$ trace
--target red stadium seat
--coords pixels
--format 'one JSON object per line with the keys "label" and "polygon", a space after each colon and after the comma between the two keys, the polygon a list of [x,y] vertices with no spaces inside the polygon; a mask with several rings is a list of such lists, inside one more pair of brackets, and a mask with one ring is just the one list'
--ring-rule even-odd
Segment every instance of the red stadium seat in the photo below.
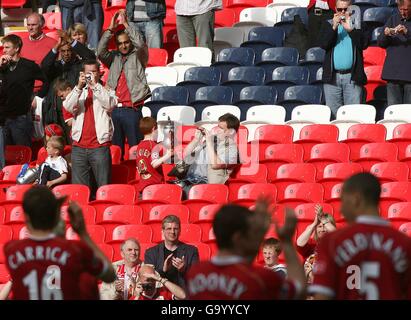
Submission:
{"label": "red stadium seat", "polygon": [[258,158],[262,160],[267,158],[265,156],[266,154],[266,148],[273,144],[291,144],[293,141],[293,136],[294,132],[292,127],[287,125],[273,125],[267,124],[269,125],[263,125],[257,128],[254,135],[254,141],[257,140],[259,145],[260,152]]}
{"label": "red stadium seat", "polygon": [[199,212],[203,206],[210,204],[222,204],[228,202],[228,195],[229,191],[227,186],[219,184],[201,184],[197,185],[193,185],[189,191],[188,200],[182,201],[188,208],[190,212],[190,222],[198,220],[198,216]]}
{"label": "red stadium seat", "polygon": [[0,225],[3,225],[5,221],[5,217],[6,215],[5,210],[1,205],[0,207]]}
{"label": "red stadium seat", "polygon": [[236,14],[234,10],[228,8],[224,8],[224,10],[219,10],[215,11],[215,15],[214,28],[223,27],[232,27],[232,26],[236,21]]}
{"label": "red stadium seat", "polygon": [[407,181],[408,179],[409,170],[408,166],[404,163],[400,162],[383,162],[381,163],[376,163],[371,167],[370,172],[375,175],[379,179],[380,183],[390,182],[403,181]]}
{"label": "red stadium seat", "polygon": [[264,164],[260,164],[252,162],[248,164],[244,164],[235,169],[228,181],[226,183],[229,189],[229,197],[228,201],[230,202],[236,200],[239,188],[243,185],[249,183],[267,183],[267,168]]}
{"label": "red stadium seat", "polygon": [[[202,240],[201,242],[209,244],[213,243],[214,245],[216,241],[216,240],[214,232],[212,226],[207,233],[203,233],[202,236]],[[211,248],[213,252],[213,248],[211,246]]]}
{"label": "red stadium seat", "polygon": [[255,204],[256,200],[261,196],[265,196],[269,197],[272,203],[275,203],[277,196],[277,189],[274,184],[262,183],[253,183],[251,184],[246,184],[240,187],[238,191],[238,195],[237,198],[239,199],[234,201],[235,204],[244,206],[248,208],[249,207]]}
{"label": "red stadium seat", "polygon": [[142,219],[142,211],[140,207],[133,205],[113,205],[115,206],[110,206],[105,209],[103,214],[102,219],[98,224],[103,226],[106,232],[106,242],[111,240],[110,236],[112,235],[114,228],[120,225],[133,224],[140,224]]}
{"label": "red stadium seat", "polygon": [[[199,226],[195,224],[181,224],[181,232],[179,238],[180,241],[188,243],[192,243],[201,242],[202,235],[200,226]],[[163,241],[164,239],[162,235],[162,230],[160,225],[152,227],[153,233],[152,243],[159,243]]]}
{"label": "red stadium seat", "polygon": [[151,225],[151,226],[156,225],[161,225],[164,218],[169,215],[173,215],[177,216],[182,224],[189,224],[189,211],[187,207],[181,204],[169,204],[167,205],[159,205],[152,208],[147,218],[143,218],[143,223]]}
{"label": "red stadium seat", "polygon": [[339,222],[344,220],[344,219],[340,211],[341,202],[340,197],[341,199],[341,195],[343,183],[338,183],[332,187],[331,192],[330,198],[325,201],[327,203],[333,207],[334,218],[336,222]]}
{"label": "red stadium seat", "polygon": [[212,227],[212,223],[215,215],[221,207],[223,205],[219,204],[213,204],[209,205],[206,205],[201,208],[198,216],[198,220],[192,222],[197,224],[201,227],[203,235],[208,234],[210,230]]}
{"label": "red stadium seat", "polygon": [[12,240],[13,236],[13,231],[11,227],[6,225],[0,225],[0,244],[4,244],[9,241]]}
{"label": "red stadium seat", "polygon": [[180,186],[172,184],[156,184],[148,186],[143,190],[142,195],[142,200],[138,200],[138,205],[142,208],[143,212],[143,221],[146,221],[148,216],[152,208],[158,205],[167,204],[181,204],[182,190]]}
{"label": "red stadium seat", "polygon": [[5,193],[4,188],[6,188],[10,186],[16,185],[16,179],[22,168],[22,165],[12,165],[10,166],[5,166],[2,170],[2,180],[0,180],[0,200],[5,200]]}
{"label": "red stadium seat", "polygon": [[67,196],[66,204],[70,201],[74,201],[78,203],[80,205],[84,205],[88,204],[90,193],[88,186],[79,184],[66,184],[64,185],[60,185],[53,188],[52,190],[56,197],[59,198],[65,196]]}
{"label": "red stadium seat", "polygon": [[386,50],[382,48],[378,47],[371,47],[372,46],[369,47],[363,51],[364,63],[364,67],[373,66],[382,66],[384,63],[386,54]]}
{"label": "red stadium seat", "polygon": [[411,182],[390,182],[386,183],[381,184],[380,210],[381,217],[387,217],[389,207],[393,204],[399,202],[411,202]]}
{"label": "red stadium seat", "polygon": [[410,177],[411,179],[411,144],[406,147],[404,157],[404,158],[400,161],[406,163],[410,169],[409,179]]}
{"label": "red stadium seat", "polygon": [[323,176],[321,179],[317,180],[317,182],[322,184],[324,188],[324,199],[327,200],[331,197],[331,190],[333,186],[344,181],[347,178],[357,173],[361,173],[363,170],[360,164],[354,163],[350,163],[335,163],[327,165],[324,169]]}
{"label": "red stadium seat", "polygon": [[119,146],[115,145],[111,145],[110,148],[111,157],[112,161],[112,164],[116,164],[116,165],[120,164],[121,160],[121,148]]}
{"label": "red stadium seat", "polygon": [[368,101],[373,99],[373,95],[374,89],[380,85],[382,85],[386,84],[386,81],[382,80],[381,75],[383,66],[381,65],[372,65],[364,68],[364,71],[367,77],[367,83],[365,87],[367,91],[367,96],[366,100]]}
{"label": "red stadium seat", "polygon": [[311,155],[307,162],[313,164],[316,168],[317,172],[316,179],[320,179],[323,177],[323,173],[326,166],[333,163],[338,163],[349,162],[349,158],[350,150],[348,146],[344,144],[340,143],[324,143],[315,145],[311,150]]}
{"label": "red stadium seat", "polygon": [[395,127],[393,131],[393,134],[392,139],[386,140],[386,142],[394,143],[397,145],[398,149],[398,158],[400,161],[405,158],[405,153],[407,148],[411,143],[411,124],[409,123],[403,123],[405,124],[400,124]]}
{"label": "red stadium seat", "polygon": [[411,202],[397,202],[399,203],[394,203],[388,207],[388,215],[387,217],[389,221],[390,221],[394,228],[398,229],[403,223],[411,222]]}
{"label": "red stadium seat", "polygon": [[30,147],[19,145],[6,145],[5,150],[5,159],[6,165],[14,165],[28,163],[31,161],[32,153],[32,151]]}
{"label": "red stadium seat", "polygon": [[[106,235],[105,230],[102,226],[98,225],[87,225],[86,227],[91,239],[96,243],[104,243],[105,241],[105,237]],[[68,227],[66,231],[66,238],[69,240],[79,240],[79,237],[72,227]]]}
{"label": "red stadium seat", "polygon": [[30,236],[30,233],[27,227],[25,226],[20,230],[19,235],[19,240],[26,239]]}
{"label": "red stadium seat", "polygon": [[6,9],[7,8],[19,8],[23,6],[26,2],[26,0],[2,0],[1,3],[2,7]]}
{"label": "red stadium seat", "polygon": [[[5,262],[5,257],[3,249],[4,245],[5,244],[0,243],[0,264],[4,264]],[[1,288],[0,290],[1,292]]]}
{"label": "red stadium seat", "polygon": [[32,185],[28,184],[24,185],[19,185],[9,186],[11,187],[7,188],[6,195],[6,201],[22,201],[23,199],[23,197],[26,191],[32,187]]}
{"label": "red stadium seat", "polygon": [[141,243],[150,243],[152,238],[152,230],[150,226],[144,225],[122,225],[118,226],[113,230],[112,239],[109,243],[120,243],[129,238],[135,238]]}
{"label": "red stadium seat", "polygon": [[168,53],[165,49],[157,48],[149,48],[149,57],[147,67],[161,66],[165,66],[167,65],[168,57]]}
{"label": "red stadium seat", "polygon": [[369,172],[371,168],[375,163],[397,161],[398,153],[398,149],[396,145],[392,143],[369,143],[362,146],[360,150],[360,156],[355,162],[359,163],[363,168],[364,172]]}
{"label": "red stadium seat", "polygon": [[114,184],[127,184],[127,183],[135,178],[131,173],[130,175],[129,169],[126,165],[120,164],[114,164],[112,165],[111,174],[111,183]]}
{"label": "red stadium seat", "polygon": [[409,237],[411,237],[411,223],[409,222],[403,224],[397,229],[400,231],[404,233]]}
{"label": "red stadium seat", "polygon": [[11,226],[13,230],[13,237],[14,241],[19,239],[19,233],[21,229],[25,226],[25,219],[23,207],[19,205],[20,206],[15,206],[11,209],[10,214],[6,222],[6,224]]}
{"label": "red stadium seat", "polygon": [[7,283],[9,279],[9,274],[8,269],[7,269],[5,264],[0,264],[0,283]]}
{"label": "red stadium seat", "polygon": [[292,164],[284,164],[279,167],[277,171],[277,178],[270,183],[274,183],[277,188],[278,200],[284,199],[284,194],[285,190],[289,184],[303,182],[315,182],[316,173],[316,169],[314,165],[307,163],[296,163]]}
{"label": "red stadium seat", "polygon": [[309,125],[303,127],[300,132],[300,139],[294,142],[294,143],[302,145],[304,149],[304,161],[308,160],[310,156],[312,147],[317,144],[322,143],[328,143],[337,142],[338,136],[339,134],[338,127],[334,125],[320,124],[315,124]]}
{"label": "red stadium seat", "polygon": [[97,243],[97,245],[100,249],[110,261],[115,261],[113,260],[114,256],[114,250],[112,246],[108,244],[102,243]]}
{"label": "red stadium seat", "polygon": [[284,194],[284,199],[277,202],[289,207],[294,208],[300,204],[313,202],[318,203],[323,203],[323,195],[324,191],[322,185],[318,183],[295,183],[297,184],[292,184],[287,187]]}
{"label": "red stadium seat", "polygon": [[301,145],[293,144],[276,144],[268,146],[265,151],[265,160],[261,160],[260,163],[264,164],[267,168],[268,172],[268,176],[267,178],[268,182],[275,180],[277,176],[277,171],[280,166],[287,163],[299,163],[303,162],[303,158],[304,150]]}
{"label": "red stadium seat", "polygon": [[358,159],[360,155],[360,150],[363,145],[367,143],[378,142],[385,142],[386,132],[386,128],[381,124],[355,124],[348,129],[347,136],[346,140],[341,141],[349,146],[350,150],[350,158],[353,162]]}
{"label": "red stadium seat", "polygon": [[210,260],[211,256],[211,250],[209,246],[209,245],[199,242],[195,243],[189,243],[192,245],[196,247],[197,247],[200,261],[206,261]]}
{"label": "red stadium seat", "polygon": [[[83,214],[84,219],[86,224],[95,225],[96,223],[96,212],[95,208],[89,205],[81,205],[81,207]],[[68,212],[68,207],[69,206],[65,205],[61,207],[61,218],[67,223],[65,224],[70,224],[70,220]]]}

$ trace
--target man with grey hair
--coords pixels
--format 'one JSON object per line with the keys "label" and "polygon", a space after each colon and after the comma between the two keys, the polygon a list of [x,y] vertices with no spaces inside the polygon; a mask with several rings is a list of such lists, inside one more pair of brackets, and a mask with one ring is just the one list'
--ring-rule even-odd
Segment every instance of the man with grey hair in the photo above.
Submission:
{"label": "man with grey hair", "polygon": [[364,70],[363,55],[363,51],[368,45],[368,36],[362,25],[362,29],[354,29],[351,15],[349,12],[350,0],[337,0],[336,5],[336,12],[333,17],[332,22],[324,21],[321,28],[319,40],[321,46],[326,52],[323,64],[323,74],[324,90],[326,105],[330,107],[332,114],[332,118],[335,119],[338,108],[343,105],[350,104],[359,104],[362,100],[363,90],[362,86],[366,84],[367,80]]}
{"label": "man with grey hair", "polygon": [[139,269],[144,264],[140,259],[140,244],[136,238],[130,238],[121,243],[120,247],[122,260],[117,261],[113,263],[113,266],[116,271],[117,279],[111,284],[103,283],[100,292],[101,300],[128,300],[133,294],[137,281]]}
{"label": "man with grey hair", "polygon": [[163,242],[147,250],[144,257],[145,263],[154,265],[155,269],[160,275],[160,276],[168,279],[172,282],[185,289],[185,275],[192,265],[199,261],[198,249],[194,246],[179,241],[179,237],[181,232],[181,223],[179,218],[174,215],[167,215],[162,222],[162,232],[164,240]]}

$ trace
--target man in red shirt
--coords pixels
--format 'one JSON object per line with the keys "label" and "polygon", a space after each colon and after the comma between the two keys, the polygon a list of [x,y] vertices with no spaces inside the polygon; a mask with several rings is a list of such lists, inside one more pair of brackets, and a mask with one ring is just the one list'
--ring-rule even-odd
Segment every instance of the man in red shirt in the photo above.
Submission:
{"label": "man in red shirt", "polygon": [[287,208],[285,224],[282,228],[277,227],[277,233],[281,243],[288,269],[288,280],[284,279],[276,273],[261,267],[254,267],[252,263],[257,254],[263,239],[270,226],[269,201],[258,199],[254,213],[245,207],[234,205],[225,205],[217,213],[213,222],[213,228],[219,250],[216,256],[209,261],[196,264],[192,266],[187,275],[188,299],[203,300],[241,300],[248,299],[263,300],[296,298],[302,295],[306,281],[304,271],[298,257],[292,241],[297,221],[295,213]]}
{"label": "man in red shirt", "polygon": [[381,188],[378,179],[370,173],[361,173],[351,177],[344,182],[341,198],[342,203],[341,210],[345,218],[350,225],[344,228],[328,234],[322,238],[318,246],[318,253],[316,262],[314,266],[314,284],[309,288],[315,299],[359,299],[374,300],[409,299],[411,291],[411,240],[405,235],[391,227],[389,222],[379,217],[379,203]]}
{"label": "man in red shirt", "polygon": [[80,237],[81,241],[70,241],[56,236],[53,232],[59,220],[60,207],[65,199],[56,199],[53,193],[46,187],[36,186],[25,193],[23,200],[23,206],[27,225],[30,235],[27,239],[11,241],[6,244],[4,248],[6,264],[13,280],[13,298],[20,300],[64,300],[79,299],[83,297],[80,285],[80,276],[85,272],[93,275],[106,282],[111,282],[115,280],[115,273],[110,262],[91,239],[86,230],[81,208],[73,202],[69,205],[70,224]]}

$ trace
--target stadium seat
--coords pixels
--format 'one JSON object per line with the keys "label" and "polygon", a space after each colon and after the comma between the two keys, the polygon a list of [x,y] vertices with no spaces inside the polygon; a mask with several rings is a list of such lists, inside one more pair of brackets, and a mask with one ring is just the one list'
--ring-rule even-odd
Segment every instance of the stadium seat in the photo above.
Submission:
{"label": "stadium seat", "polygon": [[262,125],[257,128],[254,134],[254,141],[251,143],[256,143],[259,148],[259,157],[260,161],[265,159],[265,151],[268,146],[274,144],[285,144],[292,143],[293,135],[293,129],[291,126],[283,125],[278,125],[270,124],[268,125]]}
{"label": "stadium seat", "polygon": [[380,34],[383,33],[384,29],[383,27],[379,27],[372,29],[370,41],[370,46],[377,46],[377,40]]}
{"label": "stadium seat", "polygon": [[178,73],[175,68],[163,66],[162,67],[159,66],[155,67],[149,67],[145,69],[145,73],[148,85],[149,85],[151,90],[153,90],[158,87],[165,86],[175,86],[178,81]]}
{"label": "stadium seat", "polygon": [[167,64],[168,58],[168,54],[167,50],[159,48],[148,48],[149,54],[147,68],[154,67],[165,67]]}
{"label": "stadium seat", "polygon": [[199,242],[197,243],[189,243],[192,245],[196,247],[197,247],[199,254],[199,260],[202,261],[209,261],[211,257],[211,250],[209,245]]}
{"label": "stadium seat", "polygon": [[[286,120],[290,120],[292,111],[296,106],[306,104],[321,104],[322,98],[322,90],[318,86],[310,85],[297,85],[295,86],[291,86],[286,89],[284,93],[284,97],[283,101],[277,102],[281,105],[286,109]],[[278,68],[273,72],[275,73],[279,68]],[[304,68],[303,66],[298,68]]]}
{"label": "stadium seat", "polygon": [[308,68],[310,73],[310,81],[314,81],[312,80],[317,78],[316,77],[318,69],[322,67],[325,55],[325,50],[319,47],[312,47],[314,48],[309,48],[306,52],[304,60],[299,63],[300,66],[304,66]]}
{"label": "stadium seat", "polygon": [[263,51],[261,55],[261,59],[256,65],[264,68],[266,72],[266,82],[272,81],[272,76],[273,72],[277,67],[286,66],[297,66],[299,59],[299,54],[297,49],[290,47],[284,47],[279,46],[272,48],[268,48]]}
{"label": "stadium seat", "polygon": [[226,3],[225,7],[230,8],[234,10],[236,14],[236,19],[238,22],[240,15],[241,11],[246,8],[255,7],[266,7],[270,0],[227,0]]}
{"label": "stadium seat", "polygon": [[[0,264],[4,264],[6,260],[5,257],[3,249],[4,248],[4,244],[0,243]],[[1,288],[0,286],[0,290],[1,292]]]}
{"label": "stadium seat", "polygon": [[293,142],[302,145],[304,149],[304,161],[308,160],[311,154],[311,150],[314,145],[321,143],[332,143],[337,142],[338,134],[338,129],[335,125],[319,124],[315,124],[309,125],[303,127],[300,132],[300,139]]}
{"label": "stadium seat", "polygon": [[150,212],[152,208],[158,205],[167,204],[181,204],[182,190],[180,186],[172,184],[156,184],[145,187],[142,193],[142,200],[138,200],[138,205],[142,208],[143,212],[143,221],[147,221],[146,217]]}
{"label": "stadium seat", "polygon": [[322,184],[324,188],[324,200],[330,199],[331,195],[331,191],[333,187],[337,184],[342,183],[346,179],[354,174],[363,172],[362,166],[356,163],[344,162],[346,163],[332,163],[327,165],[324,169],[322,178],[318,179],[317,178],[317,182]]}
{"label": "stadium seat", "polygon": [[[86,225],[95,225],[96,223],[96,212],[95,208],[89,205],[83,205],[79,206],[81,207],[83,214],[84,220]],[[70,224],[70,220],[68,210],[68,205],[63,205],[60,210],[61,214],[61,218],[66,224]]]}
{"label": "stadium seat", "polygon": [[297,183],[295,184],[290,184],[285,190],[283,199],[278,201],[278,203],[282,204],[289,207],[294,208],[299,204],[315,202],[314,203],[323,203],[323,195],[324,191],[322,185],[318,183]]}
{"label": "stadium seat", "polygon": [[212,58],[212,53],[210,49],[203,47],[186,47],[177,49],[174,54],[173,62],[167,65],[173,67],[176,65],[182,63],[182,64],[187,63],[194,63],[200,66],[210,66]]}
{"label": "stadium seat", "polygon": [[369,47],[363,51],[364,61],[364,67],[367,67],[372,65],[379,66],[383,65],[385,61],[386,54],[386,50],[384,48],[376,47]]}
{"label": "stadium seat", "polygon": [[23,6],[26,2],[25,0],[2,0],[2,7],[6,9],[13,8],[19,8]]}
{"label": "stadium seat", "polygon": [[189,211],[187,207],[181,204],[167,204],[165,205],[160,205],[153,207],[148,215],[143,215],[143,223],[151,225],[151,226],[156,225],[161,227],[162,221],[165,217],[169,215],[173,215],[177,216],[182,224],[189,224]]}
{"label": "stadium seat", "polygon": [[[105,243],[105,239],[106,235],[104,227],[99,225],[87,225],[86,228],[89,235],[92,240],[96,243]],[[78,235],[71,226],[67,228],[66,233],[66,239],[69,240],[80,240],[79,236]]]}
{"label": "stadium seat", "polygon": [[158,141],[162,141],[164,136],[163,127],[167,124],[169,120],[174,122],[174,125],[193,125],[195,121],[196,114],[196,110],[192,107],[188,106],[170,106],[168,107],[164,107],[159,110],[157,116],[158,131],[159,131],[158,137]]}
{"label": "stadium seat", "polygon": [[98,243],[96,244],[99,248],[110,261],[114,261],[116,260],[113,260],[114,256],[114,250],[112,246],[108,244],[104,243]]}
{"label": "stadium seat", "polygon": [[[9,166],[5,166],[2,170],[2,180],[0,180],[0,185],[3,189],[9,186],[16,185],[16,180],[22,168],[22,165],[11,165]],[[2,195],[2,199],[4,199],[5,195],[3,190]]]}
{"label": "stadium seat", "polygon": [[364,172],[369,172],[372,166],[376,163],[380,162],[384,162],[397,161],[398,159],[398,149],[396,145],[392,143],[369,143],[363,145],[360,150],[359,158],[355,162],[359,163],[363,168]]}
{"label": "stadium seat", "polygon": [[114,184],[127,184],[127,183],[135,178],[135,170],[134,172],[134,176],[130,171],[128,166],[122,163],[120,164],[113,164],[111,170],[111,183]]}
{"label": "stadium seat", "polygon": [[[406,163],[410,169],[411,170],[411,144],[410,144],[406,147],[404,157],[401,161],[402,162]],[[409,177],[411,177],[411,171],[410,173]]]}
{"label": "stadium seat", "polygon": [[106,208],[103,213],[101,221],[98,222],[98,224],[104,227],[106,234],[106,242],[111,240],[110,236],[112,235],[114,228],[120,225],[135,224],[141,224],[142,218],[142,211],[140,207],[133,205],[114,205]]}
{"label": "stadium seat", "polygon": [[20,164],[29,163],[31,160],[32,155],[32,151],[30,147],[19,145],[7,145],[6,144],[4,153],[5,151],[4,157],[5,155],[5,161],[6,165],[16,165]]}
{"label": "stadium seat", "polygon": [[227,113],[230,113],[239,119],[241,118],[241,111],[237,106],[231,105],[212,105],[204,108],[201,113],[201,120],[196,122],[196,125],[213,124],[217,125],[218,123],[218,119],[223,115]]}
{"label": "stadium seat", "polygon": [[409,237],[411,237],[411,223],[408,222],[403,224],[398,228],[399,231],[404,233],[405,234]]}
{"label": "stadium seat", "polygon": [[381,193],[379,207],[380,205],[380,213],[382,217],[387,217],[388,212],[388,208],[393,204],[397,202],[411,202],[411,182],[388,182],[381,185]]}
{"label": "stadium seat", "polygon": [[387,141],[387,142],[394,143],[397,145],[398,149],[398,159],[401,160],[405,158],[405,155],[407,147],[411,144],[411,124],[406,123],[408,124],[400,124],[395,127],[392,134],[392,138],[388,140]]}
{"label": "stadium seat", "polygon": [[211,67],[192,67],[186,71],[184,77],[184,81],[179,82],[177,85],[182,86],[188,89],[189,93],[189,104],[195,99],[196,92],[200,87],[209,86],[218,86],[221,81],[221,72],[217,68]]}
{"label": "stadium seat", "polygon": [[363,16],[362,22],[364,22],[370,30],[372,30],[378,27],[380,27],[384,26],[387,21],[391,16],[394,13],[393,8],[385,7],[378,7],[374,8],[370,8],[365,10]]}
{"label": "stadium seat", "polygon": [[[267,86],[263,86],[257,85],[259,86],[247,86],[241,89],[238,100],[234,104],[240,108],[241,112],[241,121],[245,121],[247,118],[247,114],[249,109],[254,106],[261,105],[270,106],[275,104],[277,100],[277,92],[275,88]],[[265,117],[267,118],[267,114]]]}
{"label": "stadium seat", "polygon": [[[215,28],[214,33],[214,39],[213,44],[214,52],[218,48],[225,46],[224,48],[236,47],[240,47],[244,40],[244,33],[243,29],[235,27],[231,27],[231,25],[227,27]],[[216,52],[217,56],[220,51]],[[226,10],[221,10],[224,11]]]}
{"label": "stadium seat", "polygon": [[243,164],[236,169],[234,171],[229,179],[226,183],[229,189],[229,196],[228,201],[230,202],[236,200],[238,194],[238,190],[242,185],[250,183],[267,183],[267,168],[264,164],[254,163],[250,163],[248,164]]}
{"label": "stadium seat", "polygon": [[176,105],[187,105],[188,101],[189,93],[187,89],[183,87],[173,86],[162,86],[164,87],[159,87],[153,90],[152,95],[151,101],[146,102],[145,105],[147,107],[151,110],[151,115],[155,118],[157,117],[157,113],[159,109],[165,106]]}
{"label": "stadium seat", "polygon": [[344,105],[338,108],[336,119],[330,122],[335,125],[339,128],[339,141],[347,139],[347,134],[350,127],[355,124],[360,123],[365,123],[374,124],[376,117],[376,110],[373,105],[363,104],[353,104],[349,105]]}
{"label": "stadium seat", "polygon": [[5,221],[5,215],[6,217],[5,209],[2,207],[0,207],[0,225],[3,225]]}
{"label": "stadium seat", "polygon": [[347,145],[350,149],[350,160],[355,161],[359,158],[362,146],[368,143],[379,142],[384,142],[386,134],[386,129],[383,125],[379,124],[353,124],[348,130],[347,135],[347,139],[340,141]]}
{"label": "stadium seat", "polygon": [[270,182],[276,185],[277,191],[278,197],[277,195],[278,200],[283,200],[285,190],[290,184],[304,182],[315,182],[316,173],[316,169],[314,165],[307,163],[295,163],[291,164],[283,164],[278,168],[276,178]]}
{"label": "stadium seat", "polygon": [[235,11],[229,8],[224,8],[224,10],[215,10],[214,28],[223,27],[230,27],[237,21],[236,19],[236,15]]}
{"label": "stadium seat", "polygon": [[[26,191],[30,189],[33,186],[29,184],[24,184],[22,185],[16,185],[8,187],[6,191],[6,201],[19,201],[21,202]],[[0,203],[0,207],[2,204],[3,203]]]}
{"label": "stadium seat", "polygon": [[344,220],[344,219],[340,210],[341,202],[340,197],[341,199],[341,195],[343,183],[337,183],[331,188],[330,197],[324,201],[333,207],[334,218],[336,222],[339,221],[337,222]]}
{"label": "stadium seat", "polygon": [[276,24],[277,18],[276,10],[274,8],[262,7],[256,7],[254,8],[246,8],[241,11],[239,19],[240,22],[248,22],[253,21],[262,23],[267,26],[272,28],[275,22]]}
{"label": "stadium seat", "polygon": [[19,234],[19,238],[18,238],[19,240],[26,239],[30,236],[30,233],[27,227],[28,226],[24,226],[20,231]]}
{"label": "stadium seat", "polygon": [[206,205],[201,208],[198,217],[199,218],[191,223],[201,224],[206,223],[211,224],[213,221],[215,215],[221,207],[223,205],[219,204],[209,204],[211,205]]}
{"label": "stadium seat", "polygon": [[367,95],[366,100],[368,101],[372,99],[373,99],[373,93],[376,88],[381,85],[383,85],[386,83],[382,78],[382,71],[383,65],[378,65],[380,66],[369,66],[364,68],[364,71],[367,77],[367,83],[365,87],[367,91]]}
{"label": "stadium seat", "polygon": [[277,171],[279,167],[283,164],[290,163],[299,163],[303,161],[304,150],[302,146],[297,144],[290,144],[273,144],[268,146],[265,150],[264,160],[260,160],[260,163],[266,165],[268,172],[267,181],[270,182],[276,179],[277,175]]}
{"label": "stadium seat", "polygon": [[66,205],[69,201],[74,201],[78,203],[80,205],[84,205],[88,204],[89,199],[90,195],[90,191],[88,186],[79,184],[66,184],[64,185],[60,185],[53,188],[52,190],[56,197],[59,198],[64,196],[68,196],[65,202]]}
{"label": "stadium seat", "polygon": [[120,164],[121,160],[121,147],[120,147],[117,145],[111,145],[110,148],[111,160],[113,165],[116,164],[116,165]]}
{"label": "stadium seat", "polygon": [[19,238],[19,233],[21,229],[25,226],[25,220],[24,211],[21,205],[16,205],[11,209],[10,214],[6,219],[6,224],[10,226],[12,226],[11,227],[13,231],[13,240],[18,240]]}
{"label": "stadium seat", "polygon": [[400,224],[411,222],[411,210],[410,212],[411,206],[411,202],[397,202],[389,206],[387,218],[391,223],[394,228],[397,229],[402,225]]}
{"label": "stadium seat", "polygon": [[392,138],[394,128],[398,125],[402,123],[411,123],[411,114],[410,112],[411,108],[411,104],[399,104],[397,105],[392,105],[387,107],[384,112],[384,118],[377,123],[383,124],[387,129],[386,141]]}
{"label": "stadium seat", "polygon": [[[194,243],[201,242],[202,235],[200,226],[199,226],[195,224],[185,224],[181,223],[180,228],[180,233],[179,240],[183,242],[190,243]],[[159,243],[163,241],[164,239],[162,235],[161,225],[157,225],[159,226],[152,226],[153,234],[152,242],[155,243]]]}
{"label": "stadium seat", "polygon": [[301,20],[307,28],[308,26],[308,15],[307,8],[297,7],[292,7],[284,10],[281,14],[281,20],[274,25],[276,27],[281,27],[287,35],[289,34],[293,26],[294,18],[294,16],[300,15]]}
{"label": "stadium seat", "polygon": [[317,204],[319,204],[322,206],[323,212],[329,214],[333,216],[333,207],[330,205],[326,203],[305,203],[306,204],[301,204],[294,208],[298,221],[296,233],[299,235],[305,230],[308,225],[312,223],[315,219],[316,213],[315,208]]}
{"label": "stadium seat", "polygon": [[205,107],[213,105],[231,105],[233,101],[233,91],[230,87],[218,86],[206,86],[198,89],[195,96],[195,100],[190,103],[195,108],[196,112],[196,122],[201,120],[202,113]]}
{"label": "stadium seat", "polygon": [[144,243],[150,243],[152,238],[152,230],[150,226],[146,225],[121,225],[114,228],[112,236],[112,240],[107,243],[114,244],[120,243],[129,238],[136,238],[139,242]]}
{"label": "stadium seat", "polygon": [[402,181],[408,181],[409,169],[406,163],[399,162],[383,162],[379,163],[373,164],[369,172],[373,174],[378,178],[380,183]]}
{"label": "stadium seat", "polygon": [[7,268],[5,264],[0,264],[0,284],[3,284],[8,282],[9,280],[9,273]]}
{"label": "stadium seat", "polygon": [[233,203],[249,208],[251,206],[253,206],[258,198],[263,196],[269,198],[272,203],[275,203],[277,196],[277,189],[274,184],[264,183],[252,183],[250,184],[246,184],[241,186],[238,190],[237,200],[233,201]]}
{"label": "stadium seat", "polygon": [[13,239],[13,232],[11,227],[6,225],[0,225],[0,244],[4,244]]}

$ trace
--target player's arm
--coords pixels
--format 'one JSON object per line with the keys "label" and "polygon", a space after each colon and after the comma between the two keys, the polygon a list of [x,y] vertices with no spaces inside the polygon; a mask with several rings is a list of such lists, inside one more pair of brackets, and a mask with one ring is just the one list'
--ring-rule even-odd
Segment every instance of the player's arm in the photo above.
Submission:
{"label": "player's arm", "polygon": [[69,214],[70,218],[70,223],[75,232],[79,235],[80,239],[92,250],[95,256],[102,261],[104,266],[102,274],[98,275],[100,279],[105,282],[113,282],[116,278],[116,274],[111,262],[105,255],[98,247],[90,237],[86,229],[84,220],[82,210],[75,202],[71,202],[68,209]]}

